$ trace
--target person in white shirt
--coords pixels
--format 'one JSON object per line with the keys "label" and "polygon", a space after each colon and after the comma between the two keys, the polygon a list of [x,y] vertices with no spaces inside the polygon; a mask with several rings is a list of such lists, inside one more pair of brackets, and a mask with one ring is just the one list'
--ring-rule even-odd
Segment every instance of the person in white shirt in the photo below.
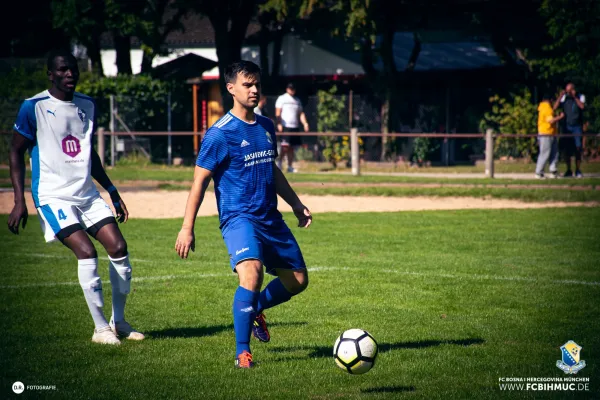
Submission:
{"label": "person in white shirt", "polygon": [[[46,241],[52,242],[58,239],[73,252],[78,261],[78,277],[90,312],[95,325],[92,341],[96,343],[116,345],[120,344],[119,336],[134,340],[143,340],[145,335],[136,331],[124,320],[124,310],[131,283],[131,267],[126,243],[109,206],[101,197],[93,182],[92,177],[109,192],[119,222],[127,222],[128,211],[117,190],[110,181],[92,144],[92,139],[96,129],[97,110],[93,98],[74,92],[80,76],[77,61],[70,52],[62,50],[51,51],[47,61],[48,77],[52,84],[51,88],[25,100],[22,104],[15,123],[10,154],[10,173],[14,191],[15,205],[8,218],[8,229],[18,235],[20,225],[25,228],[28,216],[24,195],[25,151],[29,150],[31,157],[32,181],[32,195]],[[98,255],[89,235],[99,241],[107,251],[109,258],[109,274],[112,287],[112,318],[108,323],[102,310],[103,306],[102,282],[97,271]]]}
{"label": "person in white shirt", "polygon": [[[286,88],[286,93],[278,97],[275,106],[275,114],[278,132],[300,132],[301,124],[305,132],[309,132],[309,126],[300,101],[295,95],[296,91],[295,87],[293,83],[289,83]],[[284,136],[281,143],[282,151],[279,161],[279,167],[282,168],[281,163],[284,153],[286,156],[288,165],[287,172],[295,172],[293,167],[294,153],[294,147],[302,144],[302,140],[301,136],[289,136],[289,140]]]}

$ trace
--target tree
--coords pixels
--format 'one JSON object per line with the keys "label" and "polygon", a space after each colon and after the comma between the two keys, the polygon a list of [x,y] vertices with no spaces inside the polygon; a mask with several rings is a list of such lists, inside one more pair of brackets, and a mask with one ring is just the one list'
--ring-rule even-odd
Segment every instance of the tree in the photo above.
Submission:
{"label": "tree", "polygon": [[131,50],[131,37],[136,31],[139,25],[136,13],[143,0],[130,1],[120,0],[53,0],[51,4],[53,25],[67,34],[73,40],[85,46],[92,64],[92,68],[98,75],[103,76],[100,52],[100,39],[102,34],[108,31],[112,34],[117,57],[116,62],[119,74],[132,74],[130,50]]}
{"label": "tree", "polygon": [[589,129],[594,132],[600,131],[600,66],[600,54],[597,49],[600,41],[600,2],[593,0],[580,0],[574,5],[572,1],[562,0],[544,0],[541,5],[539,11],[545,22],[548,34],[551,39],[549,44],[543,46],[542,51],[535,54],[534,64],[539,70],[540,76],[556,86],[564,86],[566,79],[574,82],[578,90],[585,94],[588,100],[585,115],[590,124]]}
{"label": "tree", "polygon": [[42,57],[50,49],[54,47],[65,47],[69,45],[69,38],[62,30],[54,28],[52,19],[47,17],[52,14],[52,4],[47,0],[14,1],[10,5],[10,11],[5,12],[6,16],[0,25],[0,57],[24,57],[31,58]]}
{"label": "tree", "polygon": [[[385,159],[388,153],[387,136],[391,129],[392,120],[390,111],[397,96],[397,87],[403,81],[409,80],[421,50],[421,43],[418,33],[413,34],[414,44],[406,65],[402,66],[396,65],[393,50],[394,35],[398,31],[416,31],[426,26],[428,14],[432,7],[425,3],[406,2],[402,1],[394,3],[392,13],[388,2],[375,0],[340,0],[332,9],[346,16],[344,34],[347,38],[355,40],[356,47],[361,50],[361,62],[368,81],[382,102],[382,139],[381,160]],[[382,65],[381,69],[375,68],[379,60]]]}
{"label": "tree", "polygon": [[152,62],[155,56],[159,55],[163,55],[167,54],[164,44],[168,35],[175,30],[181,28],[181,18],[187,13],[188,9],[186,2],[180,2],[169,0],[147,0],[140,18],[141,19],[139,29],[137,30],[138,36],[142,44],[143,55],[141,69],[141,73],[149,73],[152,69]]}
{"label": "tree", "polygon": [[215,32],[215,42],[218,61],[220,87],[223,101],[223,105],[225,109],[229,109],[232,105],[232,101],[226,89],[224,77],[225,68],[230,64],[241,59],[241,50],[251,18],[255,15],[257,3],[257,0],[221,0],[217,1],[205,0],[191,2],[195,10],[208,17]]}
{"label": "tree", "polygon": [[[320,7],[317,0],[264,0],[258,9],[258,20],[261,26],[261,29],[258,34],[259,38],[260,60],[262,72],[262,83],[264,92],[270,92],[273,88],[279,77],[281,61],[281,50],[284,36],[290,32],[298,28],[302,21],[307,19],[312,14],[316,7],[323,9],[322,4]],[[270,55],[268,49],[269,44],[272,44],[272,50]]]}
{"label": "tree", "polygon": [[546,23],[547,31],[552,40],[544,49],[543,57],[537,60],[542,75],[546,78],[561,76],[577,81],[576,83],[590,86],[595,88],[600,87],[600,54],[597,49],[600,41],[600,2],[593,0],[579,0],[575,7],[572,1],[564,0],[544,0],[539,10]]}
{"label": "tree", "polygon": [[[54,28],[62,30],[68,36],[82,44],[87,48],[87,54],[91,62],[93,70],[100,76],[104,75],[101,61],[100,48],[100,37],[106,28],[105,21],[105,6],[103,1],[83,0],[53,0],[51,4],[52,21]],[[77,24],[72,22],[77,20]]]}

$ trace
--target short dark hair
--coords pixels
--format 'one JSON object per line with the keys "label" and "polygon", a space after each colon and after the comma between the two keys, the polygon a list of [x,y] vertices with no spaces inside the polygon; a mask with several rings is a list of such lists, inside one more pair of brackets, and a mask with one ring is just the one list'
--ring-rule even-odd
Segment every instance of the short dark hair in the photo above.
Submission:
{"label": "short dark hair", "polygon": [[54,67],[54,62],[57,57],[70,58],[74,59],[76,60],[75,56],[67,49],[61,48],[51,50],[48,54],[47,61],[47,69],[51,71]]}
{"label": "short dark hair", "polygon": [[224,77],[226,83],[235,83],[236,80],[239,73],[246,77],[250,76],[258,78],[260,77],[261,71],[260,67],[256,64],[250,61],[241,60],[243,61],[238,61],[231,64],[226,67]]}
{"label": "short dark hair", "polygon": [[541,96],[542,100],[551,100],[553,98],[553,94],[549,91],[544,91]]}
{"label": "short dark hair", "polygon": [[294,90],[296,89],[294,83],[291,82],[287,84],[286,88],[289,89]]}

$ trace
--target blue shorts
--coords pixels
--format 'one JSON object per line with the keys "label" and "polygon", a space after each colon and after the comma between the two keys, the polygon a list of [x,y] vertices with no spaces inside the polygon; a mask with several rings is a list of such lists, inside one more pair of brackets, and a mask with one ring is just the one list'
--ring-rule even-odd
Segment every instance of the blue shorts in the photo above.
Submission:
{"label": "blue shorts", "polygon": [[573,135],[574,144],[576,148],[581,148],[582,146],[582,136],[583,130],[581,126],[577,125],[566,125],[566,133],[574,134]]}
{"label": "blue shorts", "polygon": [[242,261],[250,259],[256,259],[261,261],[269,274],[275,275],[275,268],[294,270],[299,270],[307,268],[297,242],[292,233],[283,220],[275,223],[271,226],[265,226],[247,219],[238,219],[229,223],[222,231],[222,235],[229,253],[231,267],[235,273],[236,264]]}

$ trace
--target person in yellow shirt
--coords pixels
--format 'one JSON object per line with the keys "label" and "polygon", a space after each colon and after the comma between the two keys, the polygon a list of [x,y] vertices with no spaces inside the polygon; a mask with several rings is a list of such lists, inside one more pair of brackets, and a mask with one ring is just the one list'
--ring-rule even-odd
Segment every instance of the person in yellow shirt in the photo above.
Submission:
{"label": "person in yellow shirt", "polygon": [[562,112],[559,116],[554,116],[554,111],[551,102],[551,95],[544,95],[541,102],[538,107],[538,137],[539,151],[535,175],[536,179],[545,179],[544,172],[545,165],[549,160],[549,170],[552,178],[558,178],[559,176],[557,169],[558,159],[558,153],[557,122],[565,117]]}

